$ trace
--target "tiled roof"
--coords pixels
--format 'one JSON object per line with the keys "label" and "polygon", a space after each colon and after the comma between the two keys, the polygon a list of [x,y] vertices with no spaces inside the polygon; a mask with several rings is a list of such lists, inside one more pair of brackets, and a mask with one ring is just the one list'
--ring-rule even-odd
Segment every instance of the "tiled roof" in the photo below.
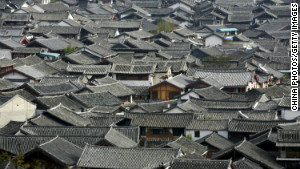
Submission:
{"label": "tiled roof", "polygon": [[18,89],[20,90],[16,90],[8,92],[1,92],[1,94],[3,94],[5,96],[14,97],[12,96],[19,95],[25,98],[25,99],[29,101],[33,101],[35,98],[36,97],[24,89]]}
{"label": "tiled roof", "polygon": [[226,131],[228,128],[228,126],[229,120],[194,120],[185,128],[188,130],[201,130],[218,131],[222,130]]}
{"label": "tiled roof", "polygon": [[33,13],[32,16],[34,20],[41,21],[60,21],[68,18],[68,13]]}
{"label": "tiled roof", "polygon": [[214,147],[220,149],[218,150],[222,150],[227,148],[233,146],[233,143],[224,137],[214,132],[213,133],[206,136],[202,138],[195,141],[196,142],[200,144],[207,144]]}
{"label": "tiled roof", "polygon": [[[207,112],[202,112],[201,120],[202,119],[212,119],[216,120],[227,119],[231,120],[232,119],[237,119],[242,118],[240,113],[238,109],[236,110],[227,110],[221,109],[219,110],[210,110]],[[277,115],[276,111],[269,111],[271,112],[266,111],[262,111],[246,110],[241,110],[242,114],[246,115],[249,119],[258,120],[275,120],[277,117]]]}
{"label": "tiled roof", "polygon": [[98,27],[109,28],[139,28],[140,24],[140,22],[130,21],[130,22],[128,21],[124,22],[126,21],[121,22],[123,21],[101,21],[103,22],[99,22],[96,26]]}
{"label": "tiled roof", "polygon": [[4,21],[16,21],[25,22],[29,22],[30,20],[30,14],[26,13],[2,13],[1,19]]}
{"label": "tiled roof", "polygon": [[193,114],[184,113],[180,114],[172,114],[154,113],[125,113],[125,118],[127,118],[131,119],[131,125],[134,126],[139,125],[137,126],[148,127],[154,127],[173,128],[184,128],[190,124],[193,118]]}
{"label": "tiled roof", "polygon": [[[121,106],[97,106],[90,110],[92,113],[93,111],[93,115],[86,117],[89,118],[91,122],[91,126],[98,127],[105,127],[113,125],[123,120],[124,118],[124,116],[118,115],[109,115],[112,113],[117,110]],[[94,113],[97,113],[95,116]],[[84,116],[83,114],[80,115]]]}
{"label": "tiled roof", "polygon": [[207,152],[207,147],[197,143],[189,139],[184,136],[180,136],[179,138],[167,144],[167,146],[168,146],[172,148],[180,148],[183,153],[186,154],[191,154],[195,153],[201,155]]}
{"label": "tiled roof", "polygon": [[14,135],[18,132],[20,128],[24,123],[25,122],[10,121],[10,122],[0,129],[0,135]]}
{"label": "tiled roof", "polygon": [[16,67],[15,70],[24,74],[38,80],[45,76],[47,75],[43,72],[39,70],[34,68],[35,67],[29,66],[23,65],[25,66]]}
{"label": "tiled roof", "polygon": [[[196,81],[194,81],[194,80],[190,78],[183,74],[179,74],[181,75],[178,75],[172,78],[166,80],[166,82],[167,82],[182,89],[186,88],[186,86]],[[163,83],[162,81],[161,83]]]}
{"label": "tiled roof", "polygon": [[171,163],[170,169],[181,169],[185,168],[192,169],[226,169],[230,168],[231,164],[231,160],[215,160],[197,159],[184,159],[180,158],[182,159],[175,159],[172,164]]}
{"label": "tiled roof", "polygon": [[233,165],[235,169],[263,169],[260,165],[246,158],[243,158],[237,161],[233,162]]}
{"label": "tiled roof", "polygon": [[101,93],[97,93],[79,94],[72,94],[70,95],[71,99],[74,99],[79,102],[89,107],[100,106],[106,106],[121,105],[123,102],[115,96],[109,92],[103,92]]}
{"label": "tiled roof", "polygon": [[234,149],[238,152],[240,153],[247,158],[257,163],[258,163],[264,167],[272,169],[283,169],[284,167],[280,165],[276,162],[276,159],[267,152],[258,147],[247,141],[243,141],[242,143],[236,146],[235,147]]}
{"label": "tiled roof", "polygon": [[142,50],[155,50],[156,52],[157,48],[156,47],[150,44],[150,43],[143,40],[142,40],[126,39],[125,44],[133,48],[141,49]]}
{"label": "tiled roof", "polygon": [[66,35],[70,34],[74,34],[76,35],[80,33],[81,28],[79,27],[75,27],[69,26],[71,27],[61,26],[39,26],[39,27],[28,32],[33,33],[39,33],[46,34],[51,32],[52,33],[63,35],[66,34]]}
{"label": "tiled roof", "polygon": [[[90,127],[70,126],[23,126],[21,129],[21,133],[23,133],[27,135],[37,135],[54,136],[58,136],[56,135],[67,137],[76,137],[74,136],[83,137],[89,137],[94,136],[101,137],[103,138],[110,128],[109,126],[103,127]],[[116,130],[132,140],[136,142],[138,142],[139,138],[139,128],[137,127],[112,127]]]}
{"label": "tiled roof", "polygon": [[193,91],[199,95],[199,96],[208,100],[224,100],[230,98],[230,95],[223,91],[213,86],[210,86],[210,87],[199,89],[194,89]]}
{"label": "tiled roof", "polygon": [[73,110],[77,110],[85,107],[79,103],[78,103],[73,100],[72,100],[68,97],[64,95],[60,95],[58,96],[51,96],[37,97],[35,101],[34,102],[38,103],[36,104],[40,104],[44,106],[48,109],[56,106],[60,104],[60,103]]}
{"label": "tiled roof", "polygon": [[51,157],[59,161],[59,163],[66,165],[72,165],[76,164],[83,150],[78,146],[62,138],[58,137],[57,137],[53,139],[40,145],[39,145],[37,149],[45,153]]}
{"label": "tiled roof", "polygon": [[255,133],[269,129],[281,123],[289,123],[294,121],[288,121],[270,120],[269,121],[263,120],[242,120],[234,119],[229,122],[229,126],[228,131],[231,132],[238,132],[251,133]]}
{"label": "tiled roof", "polygon": [[131,89],[119,82],[115,82],[117,83],[108,84],[93,86],[87,86],[88,89],[95,93],[108,92],[109,92],[114,95],[118,97],[127,96],[133,95],[135,93]]}
{"label": "tiled roof", "polygon": [[68,64],[67,71],[71,73],[80,73],[90,75],[104,75],[108,74],[109,71],[111,67],[110,65],[82,65]]}
{"label": "tiled roof", "polygon": [[235,110],[248,109],[252,109],[252,105],[255,103],[252,101],[239,101],[221,100],[209,100],[197,99],[191,98],[191,101],[196,104],[199,105],[204,108],[211,109],[230,109]]}
{"label": "tiled roof", "polygon": [[136,94],[134,95],[143,96],[148,96],[149,94],[149,88],[146,86],[126,86],[129,88]]}
{"label": "tiled roof", "polygon": [[68,47],[68,43],[57,38],[52,38],[48,39],[37,39],[33,42],[31,43],[37,43],[41,45],[46,48],[48,48],[53,51],[62,50],[67,48]]}
{"label": "tiled roof", "polygon": [[131,139],[121,133],[113,128],[110,128],[110,129],[106,134],[104,137],[105,141],[106,139],[107,141],[115,146],[119,147],[120,148],[130,148],[137,147],[137,143],[135,142]]}
{"label": "tiled roof", "polygon": [[82,117],[77,114],[73,111],[61,104],[57,105],[57,106],[47,110],[46,112],[59,119],[65,122],[75,126],[86,126],[90,124],[90,122],[89,120]]}
{"label": "tiled roof", "polygon": [[283,96],[280,101],[278,105],[278,106],[283,107],[291,107],[291,97],[289,96]]}
{"label": "tiled roof", "polygon": [[[81,75],[64,75],[61,74],[57,75],[53,75],[47,76],[42,78],[39,83],[47,84],[52,83],[59,83],[71,81],[75,82],[78,81],[82,81],[83,78],[85,78]],[[52,61],[51,63],[53,63]]]}
{"label": "tiled roof", "polygon": [[65,59],[66,59],[73,63],[75,62],[75,63],[83,65],[87,64],[88,65],[92,65],[97,64],[101,62],[99,57],[92,57],[87,54],[83,53],[78,53],[74,54],[71,54],[65,55]]}
{"label": "tiled roof", "polygon": [[[0,136],[0,149],[9,152],[13,154],[24,154],[32,150],[41,144],[47,142],[51,140],[55,137],[58,136],[47,136],[39,135],[37,136]],[[59,136],[62,138],[68,141],[81,147],[85,147],[86,143],[90,144],[94,144],[101,140],[103,138],[99,137],[85,137],[79,136],[81,137],[75,136],[67,137],[63,136]]]}
{"label": "tiled roof", "polygon": [[23,48],[26,47],[21,44],[15,41],[10,38],[4,38],[6,39],[1,39],[0,42],[2,44],[4,44],[4,46],[7,46],[12,49],[21,48],[19,47]]}
{"label": "tiled roof", "polygon": [[94,44],[92,45],[86,46],[87,49],[92,51],[103,57],[109,57],[117,55],[117,53],[116,52],[111,50],[108,48],[101,45]]}
{"label": "tiled roof", "polygon": [[277,135],[277,139],[276,146],[279,147],[298,147],[300,144],[300,130],[298,129],[279,129]]}
{"label": "tiled roof", "polygon": [[70,8],[66,5],[63,3],[51,3],[47,4],[39,5],[39,7],[40,7],[45,10],[45,11],[50,13],[53,12],[53,13],[58,12],[65,12],[69,10]]}
{"label": "tiled roof", "polygon": [[8,90],[15,89],[17,86],[11,82],[5,79],[0,79],[0,91],[4,91]]}
{"label": "tiled roof", "polygon": [[68,81],[66,82],[55,83],[45,84],[46,83],[39,84],[27,83],[25,86],[42,96],[60,95],[63,94],[74,92],[76,92],[82,89],[83,89],[84,85],[82,82],[76,82]]}
{"label": "tiled roof", "polygon": [[153,36],[153,34],[143,30],[139,30],[137,31],[125,32],[125,34],[129,35],[129,36],[134,38],[136,39],[140,39],[149,38]]}
{"label": "tiled roof", "polygon": [[98,83],[97,84],[101,85],[108,84],[116,83],[118,81],[109,76],[107,76],[102,78],[96,79],[94,80]]}
{"label": "tiled roof", "polygon": [[175,106],[177,102],[177,100],[172,100],[168,101],[161,101],[157,102],[143,103],[137,103],[137,105],[132,108],[136,108],[134,107],[140,108],[146,112],[153,113],[163,112],[165,109],[169,109],[170,108],[175,107]]}
{"label": "tiled roof", "polygon": [[111,71],[111,73],[115,73],[130,74],[149,74],[154,73],[156,65],[133,65],[117,64],[113,64]]}
{"label": "tiled roof", "polygon": [[50,116],[52,115],[43,114],[39,114],[41,115],[38,115],[30,119],[29,120],[29,124],[40,126],[65,126],[66,124],[65,122],[61,121],[58,120],[52,117]]}
{"label": "tiled roof", "polygon": [[[176,149],[150,149],[138,148],[140,149],[134,148],[121,148],[107,147],[95,146],[87,145],[84,150],[79,160],[78,161],[77,166],[81,167],[94,168],[129,168],[133,169],[150,168],[155,168],[160,167],[171,162],[175,156],[175,158],[179,156],[180,150]],[[118,159],[117,161],[114,159]],[[112,164],[112,160],[114,161]]]}
{"label": "tiled roof", "polygon": [[196,78],[198,78],[203,81],[210,84],[219,87],[221,84],[221,87],[240,86],[248,86],[248,83],[252,81],[253,81],[254,76],[254,72],[250,72],[234,73],[220,73],[210,72],[200,71],[196,71],[193,77]]}
{"label": "tiled roof", "polygon": [[202,107],[201,106],[194,103],[189,100],[187,100],[187,101],[181,104],[177,104],[177,108],[178,107],[183,110],[187,112],[197,112],[197,113],[206,111],[206,109]]}

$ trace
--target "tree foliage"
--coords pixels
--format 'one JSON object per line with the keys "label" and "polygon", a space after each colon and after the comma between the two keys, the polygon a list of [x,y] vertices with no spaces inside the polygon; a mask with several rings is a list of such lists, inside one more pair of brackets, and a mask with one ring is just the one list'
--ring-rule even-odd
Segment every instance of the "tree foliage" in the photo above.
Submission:
{"label": "tree foliage", "polygon": [[160,20],[157,24],[157,27],[155,31],[157,31],[154,33],[159,33],[163,31],[166,32],[170,32],[174,30],[175,26],[173,23],[168,22],[164,20]]}
{"label": "tree foliage", "polygon": [[187,134],[186,137],[187,138],[190,140],[192,140],[192,135],[191,134]]}
{"label": "tree foliage", "polygon": [[153,142],[150,147],[151,148],[155,148],[155,146]]}
{"label": "tree foliage", "polygon": [[195,12],[195,16],[201,15],[200,14],[200,6],[199,5],[195,5],[193,8],[193,9]]}
{"label": "tree foliage", "polygon": [[17,166],[27,169],[28,168],[30,168],[30,164],[25,162],[25,159],[23,154],[20,154],[19,156],[18,154],[14,162],[16,167]]}
{"label": "tree foliage", "polygon": [[207,56],[204,60],[205,64],[206,62],[205,67],[216,68],[230,68],[231,66],[230,62],[233,58],[232,56],[224,55],[217,55],[215,56]]}
{"label": "tree foliage", "polygon": [[76,49],[74,48],[69,44],[67,48],[63,50],[63,53],[66,54],[74,51]]}
{"label": "tree foliage", "polygon": [[0,155],[0,165],[5,163],[10,160],[12,156],[8,153],[6,152],[2,152]]}

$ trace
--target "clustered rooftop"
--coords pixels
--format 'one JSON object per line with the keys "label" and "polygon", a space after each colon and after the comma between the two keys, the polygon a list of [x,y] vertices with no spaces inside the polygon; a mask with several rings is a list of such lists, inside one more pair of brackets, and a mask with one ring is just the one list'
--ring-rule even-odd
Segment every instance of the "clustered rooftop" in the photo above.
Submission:
{"label": "clustered rooftop", "polygon": [[286,0],[0,0],[0,169],[31,168],[60,169],[66,168],[91,169],[275,169],[300,169],[300,111],[291,112],[290,85],[290,1]]}

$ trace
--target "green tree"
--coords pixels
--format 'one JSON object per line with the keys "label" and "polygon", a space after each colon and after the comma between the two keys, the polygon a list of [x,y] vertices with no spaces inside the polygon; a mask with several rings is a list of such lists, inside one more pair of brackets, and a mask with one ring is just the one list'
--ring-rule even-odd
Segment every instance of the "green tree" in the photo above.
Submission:
{"label": "green tree", "polygon": [[17,166],[27,169],[28,168],[30,168],[30,164],[25,162],[25,158],[23,154],[19,154],[21,155],[17,155],[15,159],[14,158],[13,163],[16,167]]}
{"label": "green tree", "polygon": [[50,3],[56,3],[56,0],[51,0]]}
{"label": "green tree", "polygon": [[160,20],[159,22],[158,20],[157,26],[155,32],[152,33],[157,33],[155,34],[162,32],[162,31],[166,32],[170,32],[174,30],[175,26],[173,23],[168,22],[164,20]]}
{"label": "green tree", "polygon": [[63,50],[63,53],[66,54],[74,51],[76,49],[74,48],[69,44],[67,48]]}
{"label": "green tree", "polygon": [[193,8],[193,9],[195,12],[196,17],[198,15],[200,15],[200,7],[197,5],[196,4]]}
{"label": "green tree", "polygon": [[192,135],[191,134],[187,134],[186,137],[187,138],[190,140],[192,140]]}
{"label": "green tree", "polygon": [[204,59],[204,63],[205,67],[218,68],[230,68],[231,66],[230,62],[233,58],[234,57],[230,56],[223,54],[224,55],[208,56]]}
{"label": "green tree", "polygon": [[151,148],[155,148],[155,146],[153,142],[150,147]]}
{"label": "green tree", "polygon": [[8,153],[6,152],[2,152],[0,155],[0,165],[5,163],[10,160],[12,156]]}

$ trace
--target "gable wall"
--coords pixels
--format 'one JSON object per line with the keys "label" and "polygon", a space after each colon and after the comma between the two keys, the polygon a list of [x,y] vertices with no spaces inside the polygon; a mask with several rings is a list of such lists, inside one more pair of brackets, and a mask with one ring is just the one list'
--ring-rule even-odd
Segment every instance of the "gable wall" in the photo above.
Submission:
{"label": "gable wall", "polygon": [[0,128],[6,125],[10,120],[15,121],[26,121],[26,119],[30,118],[35,115],[36,105],[30,102],[29,102],[18,96],[16,96],[10,100],[2,105],[0,107]]}
{"label": "gable wall", "polygon": [[219,37],[215,35],[214,35],[207,37],[205,40],[205,45],[206,47],[210,47],[218,45],[222,45],[223,43],[223,39],[222,39]]}

